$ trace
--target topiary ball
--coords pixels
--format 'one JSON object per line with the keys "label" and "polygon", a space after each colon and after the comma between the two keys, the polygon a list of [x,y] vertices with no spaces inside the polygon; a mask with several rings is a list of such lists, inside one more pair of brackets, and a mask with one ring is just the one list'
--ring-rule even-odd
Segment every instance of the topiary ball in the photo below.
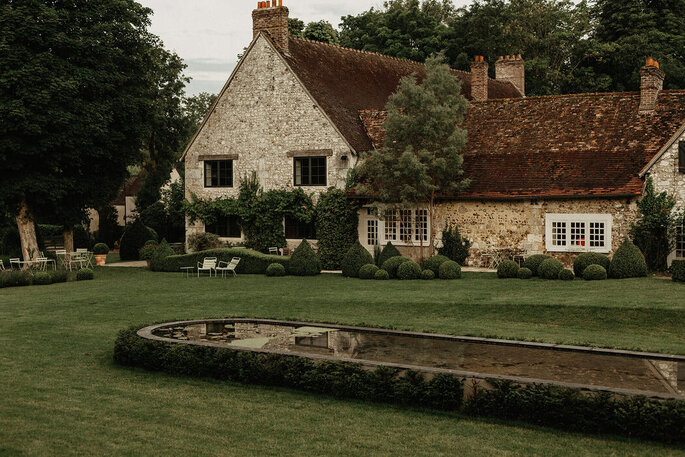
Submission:
{"label": "topiary ball", "polygon": [[382,268],[382,265],[389,259],[393,257],[401,256],[401,254],[397,248],[390,242],[388,242],[381,252],[376,262],[377,265]]}
{"label": "topiary ball", "polygon": [[40,271],[35,274],[33,283],[36,285],[48,285],[52,283],[52,279],[49,273]]}
{"label": "topiary ball", "polygon": [[593,264],[602,266],[608,271],[610,267],[610,259],[605,255],[599,253],[591,252],[586,252],[588,253],[583,253],[577,256],[573,263],[573,271],[576,277],[581,277],[584,271],[588,266]]}
{"label": "topiary ball", "polygon": [[608,276],[615,279],[618,279],[647,276],[648,270],[645,258],[640,249],[629,240],[626,239],[616,251],[612,259],[608,272]]}
{"label": "topiary ball", "polygon": [[518,270],[517,277],[520,279],[530,279],[533,275],[532,276],[532,272],[529,268],[523,267]]}
{"label": "topiary ball", "polygon": [[94,273],[92,269],[88,268],[83,268],[77,271],[76,280],[81,281],[86,280],[90,280],[94,279]]}
{"label": "topiary ball", "polygon": [[569,269],[564,269],[559,272],[558,279],[561,280],[567,281],[572,280],[574,280],[575,276],[573,272]]}
{"label": "topiary ball", "polygon": [[376,273],[379,269],[375,264],[371,263],[364,265],[359,269],[358,276],[359,278],[364,280],[373,279]]}
{"label": "topiary ball", "polygon": [[583,271],[583,279],[588,280],[603,280],[607,279],[607,271],[603,266],[599,265],[590,265]]}
{"label": "topiary ball", "polygon": [[428,269],[426,269],[421,272],[421,279],[426,280],[432,280],[435,278],[435,274],[432,270]]}
{"label": "topiary ball", "polygon": [[416,262],[412,261],[408,261],[400,264],[397,270],[397,277],[402,280],[410,280],[419,279],[421,276],[421,268]]}
{"label": "topiary ball", "polygon": [[459,279],[461,276],[461,268],[459,264],[454,261],[450,260],[442,263],[439,269],[439,275],[440,279],[444,279],[448,280],[455,279]]}
{"label": "topiary ball", "polygon": [[554,258],[548,258],[543,261],[540,265],[538,271],[540,277],[544,279],[554,280],[559,278],[559,274],[564,268],[562,262]]}
{"label": "topiary ball", "polygon": [[373,258],[369,252],[357,241],[355,244],[353,244],[343,257],[341,263],[342,274],[346,277],[358,277],[359,271],[362,266],[369,264],[373,264]]}
{"label": "topiary ball", "polygon": [[509,278],[516,278],[519,270],[520,269],[519,265],[515,262],[511,260],[505,260],[499,264],[497,270],[497,274],[498,278],[502,279]]}
{"label": "topiary ball", "polygon": [[108,254],[110,249],[109,248],[106,243],[98,243],[94,245],[93,250],[94,255],[104,255]]}
{"label": "topiary ball", "polygon": [[278,263],[271,263],[266,269],[265,273],[267,277],[272,277],[285,276],[286,272],[285,268],[282,264]]}
{"label": "topiary ball", "polygon": [[383,269],[378,269],[374,275],[374,279],[377,280],[388,280],[390,277],[387,271]]}
{"label": "topiary ball", "polygon": [[396,256],[387,260],[382,264],[381,268],[388,272],[390,278],[397,278],[397,270],[400,264],[411,261],[412,260],[408,258],[403,256]]}
{"label": "topiary ball", "polygon": [[426,259],[423,263],[423,268],[428,270],[432,270],[435,276],[439,274],[439,269],[440,265],[446,261],[450,260],[449,258],[443,255],[436,255]]}
{"label": "topiary ball", "polygon": [[290,274],[297,276],[312,276],[320,274],[320,264],[317,255],[306,240],[303,240],[295,250],[291,256],[289,267]]}
{"label": "topiary ball", "polygon": [[538,270],[543,261],[551,258],[550,256],[542,254],[536,254],[531,256],[524,260],[522,266],[531,270],[533,276],[539,276],[539,272]]}

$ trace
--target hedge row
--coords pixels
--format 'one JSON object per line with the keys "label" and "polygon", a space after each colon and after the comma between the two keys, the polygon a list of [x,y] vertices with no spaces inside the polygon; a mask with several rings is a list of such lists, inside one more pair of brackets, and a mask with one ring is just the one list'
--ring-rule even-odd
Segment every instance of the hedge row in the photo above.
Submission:
{"label": "hedge row", "polygon": [[230,262],[233,257],[240,257],[240,261],[236,269],[237,274],[265,274],[268,266],[273,263],[281,263],[287,271],[289,267],[290,257],[286,256],[268,255],[250,249],[234,248],[223,248],[197,252],[181,255],[172,255],[167,257],[157,265],[158,271],[179,272],[181,267],[196,267],[198,262],[202,262],[205,257],[216,257],[218,261]]}
{"label": "hedge row", "polygon": [[511,382],[491,381],[492,389],[476,388],[473,396],[463,403],[463,383],[458,377],[447,374],[438,374],[428,381],[421,372],[380,367],[375,369],[366,369],[360,364],[345,362],[315,361],[296,356],[242,351],[220,348],[155,341],[142,338],[136,334],[137,328],[130,328],[120,332],[115,342],[114,359],[119,364],[144,368],[176,375],[208,377],[224,380],[288,387],[337,397],[394,403],[452,411],[461,411],[474,416],[483,416],[527,421],[535,424],[588,433],[613,433],[668,442],[685,442],[685,401],[679,400],[658,401],[640,397],[614,397],[606,393],[584,394],[577,390],[547,385],[517,385]]}

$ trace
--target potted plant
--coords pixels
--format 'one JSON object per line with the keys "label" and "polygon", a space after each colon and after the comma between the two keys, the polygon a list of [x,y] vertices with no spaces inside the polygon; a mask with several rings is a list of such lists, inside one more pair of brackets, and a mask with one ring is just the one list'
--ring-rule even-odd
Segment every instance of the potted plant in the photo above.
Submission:
{"label": "potted plant", "polygon": [[139,259],[141,260],[145,260],[147,263],[148,267],[149,267],[151,259],[157,246],[156,244],[145,244],[139,251]]}
{"label": "potted plant", "polygon": [[104,243],[98,243],[93,247],[94,256],[96,261],[96,265],[99,266],[105,265],[106,261],[107,254],[109,253],[109,247]]}

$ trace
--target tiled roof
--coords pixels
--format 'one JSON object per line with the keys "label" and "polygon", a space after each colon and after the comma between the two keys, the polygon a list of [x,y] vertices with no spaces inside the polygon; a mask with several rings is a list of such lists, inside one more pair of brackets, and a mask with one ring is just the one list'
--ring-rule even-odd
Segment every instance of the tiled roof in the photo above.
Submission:
{"label": "tiled roof", "polygon": [[[425,76],[424,65],[418,62],[291,37],[288,52],[281,54],[311,94],[354,149],[359,152],[371,149],[372,145],[359,118],[359,110],[382,110],[391,94],[395,91],[402,77],[414,73],[421,79]],[[489,79],[489,98],[521,97],[518,90],[510,83]],[[470,73],[453,70],[454,75],[462,81],[462,94],[470,99],[471,88],[470,81]]]}
{"label": "tiled roof", "polygon": [[[467,130],[467,143],[463,152],[465,176],[471,178],[472,184],[459,198],[506,198],[603,197],[637,195],[641,193],[642,181],[638,174],[685,122],[685,90],[661,91],[654,114],[638,115],[640,93],[613,93],[568,95],[495,100],[470,103],[462,126]],[[375,146],[382,146],[384,139],[383,123],[387,113],[377,110],[359,112],[364,124]]]}

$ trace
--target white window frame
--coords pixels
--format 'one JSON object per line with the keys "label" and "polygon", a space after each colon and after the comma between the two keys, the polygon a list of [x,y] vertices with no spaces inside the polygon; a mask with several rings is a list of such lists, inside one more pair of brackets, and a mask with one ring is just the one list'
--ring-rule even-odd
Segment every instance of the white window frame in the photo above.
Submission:
{"label": "white window frame", "polygon": [[681,259],[685,258],[685,222],[683,224],[677,227],[676,238],[676,245],[674,253],[676,259]]}
{"label": "white window frame", "polygon": [[[391,241],[395,246],[412,246],[417,247],[421,245],[420,232],[423,232],[423,246],[428,246],[430,241],[430,221],[428,215],[428,210],[423,208],[416,209],[398,208],[390,208],[383,210],[377,215],[371,208],[367,208],[366,214],[363,222],[366,234],[365,238],[366,245],[373,246],[373,244],[369,244],[369,235],[370,221],[375,221],[376,238],[378,245],[382,246]],[[387,220],[392,221],[392,226],[387,225]],[[405,215],[404,219],[400,216]]]}
{"label": "white window frame", "polygon": [[[612,224],[613,218],[611,214],[598,214],[546,213],[545,218],[545,246],[547,251],[552,252],[587,252],[610,253],[612,244]],[[593,224],[604,224],[604,246],[591,246],[591,229]]]}

